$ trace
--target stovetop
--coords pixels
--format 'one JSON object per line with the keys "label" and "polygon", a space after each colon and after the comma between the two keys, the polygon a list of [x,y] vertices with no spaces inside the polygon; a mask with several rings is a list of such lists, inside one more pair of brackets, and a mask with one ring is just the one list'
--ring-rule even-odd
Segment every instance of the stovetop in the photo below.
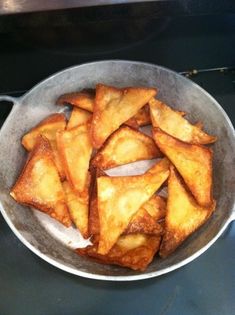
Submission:
{"label": "stovetop", "polygon": [[[234,106],[235,96],[235,57],[234,53],[235,41],[235,16],[231,15],[176,17],[148,17],[134,16],[130,22],[128,18],[120,19],[97,19],[89,24],[85,18],[82,22],[77,22],[74,12],[70,16],[56,13],[32,15],[24,17],[4,19],[4,23],[0,20],[0,94],[19,96],[39,81],[56,72],[70,66],[96,60],[113,59],[124,59],[145,61],[165,66],[180,72],[195,70],[226,67],[230,70],[216,70],[188,76],[200,85],[216,98],[228,114],[234,125],[235,122],[235,110]],[[92,314],[165,315],[218,314],[229,315],[235,313],[235,268],[235,224],[233,223],[214,245],[201,256],[186,266],[161,277],[143,281],[118,283],[106,282],[85,279],[68,274],[53,267],[30,252],[14,235],[0,214],[0,315],[9,315]],[[0,109],[0,120],[2,124],[11,109],[10,103],[2,102]]]}

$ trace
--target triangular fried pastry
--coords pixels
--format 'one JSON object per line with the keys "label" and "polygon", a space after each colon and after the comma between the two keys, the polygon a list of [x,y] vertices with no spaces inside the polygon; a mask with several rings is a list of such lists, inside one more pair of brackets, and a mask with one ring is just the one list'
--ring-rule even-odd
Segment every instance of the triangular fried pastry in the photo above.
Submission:
{"label": "triangular fried pastry", "polygon": [[208,207],[212,202],[212,150],[206,147],[199,145],[195,145],[186,143],[174,138],[162,131],[158,129],[154,129],[153,133],[156,143],[160,149],[169,159],[172,163],[177,169],[183,178],[188,187],[191,191],[197,201],[201,206]]}
{"label": "triangular fried pastry", "polygon": [[22,144],[28,151],[32,150],[36,142],[38,135],[42,135],[46,137],[50,142],[53,151],[54,157],[55,162],[60,175],[61,179],[64,179],[65,176],[61,162],[61,161],[58,154],[56,142],[56,135],[57,131],[64,130],[66,126],[66,119],[64,114],[62,114],[56,113],[49,116],[44,119],[37,125],[33,128],[26,134],[23,136],[22,140]]}
{"label": "triangular fried pastry", "polygon": [[[139,127],[149,125],[153,122],[151,120],[149,104],[147,104],[141,108],[137,113],[137,114],[133,116],[133,117],[136,121]],[[182,111],[178,111],[176,112],[180,114],[178,115],[184,116],[185,114],[186,113]]]}
{"label": "triangular fried pastry", "polygon": [[143,106],[133,117],[136,121],[139,127],[143,126],[149,125],[151,124],[151,120],[149,106],[148,104],[147,104]]}
{"label": "triangular fried pastry", "polygon": [[91,112],[93,111],[94,101],[94,96],[92,93],[85,91],[80,91],[82,92],[77,92],[67,93],[62,95],[57,99],[56,104],[59,105],[67,105],[67,104],[75,106]]}
{"label": "triangular fried pastry", "polygon": [[92,165],[98,167],[102,169],[107,169],[129,163],[142,160],[146,160],[156,158],[162,156],[162,155],[152,138],[148,136],[137,130],[135,130],[127,126],[122,126],[110,136],[101,149],[96,154],[92,161]]}
{"label": "triangular fried pastry", "polygon": [[65,194],[67,204],[71,218],[76,227],[77,227],[84,238],[88,238],[88,207],[89,197],[88,190],[87,190],[81,195],[73,190],[70,185],[67,181],[63,181],[63,186]]}
{"label": "triangular fried pastry", "polygon": [[157,195],[153,195],[146,203],[142,205],[142,208],[146,210],[151,216],[155,221],[157,221],[161,220],[165,217],[166,213],[166,202],[165,198],[162,197]]}
{"label": "triangular fried pastry", "polygon": [[[144,204],[134,215],[131,220],[127,227],[122,235],[133,234],[140,233],[154,235],[161,235],[163,230],[161,225],[149,214],[147,210],[144,209]],[[147,201],[145,204],[148,203]]]}
{"label": "triangular fried pastry", "polygon": [[90,119],[92,114],[89,112],[85,110],[81,109],[77,107],[74,107],[72,110],[71,115],[68,122],[67,127],[66,129],[69,130],[82,124],[83,124],[87,123],[89,119]]}
{"label": "triangular fried pastry", "polygon": [[98,209],[97,190],[97,178],[101,176],[108,176],[103,171],[98,168],[91,168],[91,190],[89,204],[89,217],[88,224],[89,236],[94,235],[98,235],[100,231],[99,216]]}
{"label": "triangular fried pastry", "polygon": [[133,176],[111,177],[100,177],[97,179],[98,197],[98,207],[100,226],[100,238],[98,252],[100,254],[107,254],[119,237],[127,227],[132,217],[145,202],[157,191],[167,178],[169,174],[169,163],[167,159],[163,159],[142,175]]}
{"label": "triangular fried pastry", "polygon": [[160,256],[165,257],[174,252],[177,247],[189,236],[208,220],[215,208],[215,202],[214,200],[209,208],[205,208],[198,205],[195,200],[187,190],[178,174],[176,172],[173,166],[171,166],[170,171],[170,175],[168,181],[168,189],[167,212],[165,220],[165,231],[161,245],[160,250]]}
{"label": "triangular fried pastry", "polygon": [[71,226],[71,221],[70,216],[66,204],[64,193],[57,169],[55,165],[52,150],[49,142],[45,136],[38,136],[35,144],[24,167],[20,176],[11,191],[11,196],[18,202],[38,209],[48,214],[66,226]]}
{"label": "triangular fried pastry", "polygon": [[[162,228],[157,221],[164,218],[166,210],[165,200],[161,197],[155,195],[145,203],[141,207],[132,218],[126,229],[123,233],[124,236],[126,234],[137,233],[153,234],[157,235],[161,234]],[[92,171],[92,178],[94,182],[93,188],[91,194],[89,208],[89,235],[98,235],[100,232],[99,215],[98,211],[97,188],[97,178],[101,176],[109,176],[101,170],[97,168]]]}
{"label": "triangular fried pastry", "polygon": [[94,244],[85,248],[76,249],[76,251],[79,255],[86,256],[93,258],[98,262],[106,264],[112,264],[130,268],[134,270],[139,270],[144,271],[151,262],[154,256],[157,252],[159,248],[160,244],[161,237],[152,235],[138,234],[131,234],[129,235],[124,235],[119,238],[117,242],[112,248],[106,255],[102,255],[97,252],[97,243]]}
{"label": "triangular fried pastry", "polygon": [[194,144],[207,144],[215,142],[217,138],[209,135],[203,131],[200,124],[193,125],[187,120],[178,112],[172,109],[168,106],[162,102],[153,98],[149,102],[150,106],[150,110],[152,121],[153,127],[159,128],[168,134],[182,141]]}
{"label": "triangular fried pastry", "polygon": [[125,125],[135,129],[138,129],[139,127],[139,126],[135,118],[133,117],[129,119],[122,125]]}
{"label": "triangular fried pastry", "polygon": [[109,86],[98,84],[96,88],[96,94],[94,106],[93,116],[91,126],[91,135],[93,146],[96,148],[100,148],[104,141],[108,138],[110,134],[120,127],[120,125],[135,115],[141,107],[143,107],[151,98],[155,96],[157,92],[156,89],[150,88],[133,87],[127,88],[119,89]]}
{"label": "triangular fried pastry", "polygon": [[76,127],[70,130],[61,131],[57,133],[57,144],[59,152],[65,172],[68,181],[75,191],[82,193],[88,186],[89,182],[89,176],[90,176],[88,171],[90,158],[92,151],[92,147],[89,135],[89,128],[88,124],[84,124]]}

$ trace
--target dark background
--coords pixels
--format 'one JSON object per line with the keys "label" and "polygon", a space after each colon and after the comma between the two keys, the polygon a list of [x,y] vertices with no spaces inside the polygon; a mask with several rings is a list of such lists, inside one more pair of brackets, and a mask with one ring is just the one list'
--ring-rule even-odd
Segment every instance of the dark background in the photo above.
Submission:
{"label": "dark background", "polygon": [[[123,59],[145,61],[165,66],[180,72],[203,69],[229,67],[226,71],[214,71],[204,72],[190,77],[215,97],[235,123],[235,110],[234,106],[235,96],[235,14],[233,3],[226,0],[221,7],[221,1],[214,1],[214,8],[207,0],[204,5],[195,5],[190,1],[188,6],[170,1],[159,4],[140,4],[78,9],[3,16],[0,16],[0,94],[19,96],[49,75],[70,66],[96,60],[113,59]],[[70,275],[51,266],[36,256],[20,243],[0,215],[0,315],[101,314],[155,315],[192,314],[218,314],[229,315],[235,313],[235,251],[235,225],[231,224],[223,236],[203,255],[185,267],[166,275],[153,279],[129,283],[125,282],[119,283],[90,280]],[[0,106],[0,119],[2,124],[12,106],[8,103],[2,102]]]}

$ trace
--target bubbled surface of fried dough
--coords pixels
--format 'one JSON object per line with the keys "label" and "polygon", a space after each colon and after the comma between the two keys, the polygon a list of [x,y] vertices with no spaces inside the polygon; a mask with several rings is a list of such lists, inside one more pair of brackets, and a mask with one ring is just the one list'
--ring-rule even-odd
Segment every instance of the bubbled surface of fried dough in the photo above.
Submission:
{"label": "bubbled surface of fried dough", "polygon": [[195,200],[187,190],[179,176],[173,166],[171,166],[170,171],[170,175],[168,181],[168,192],[167,211],[165,221],[165,230],[160,250],[160,256],[165,257],[172,253],[180,244],[203,224],[208,220],[215,208],[215,201],[212,202],[211,206],[207,208],[199,206]]}
{"label": "bubbled surface of fried dough", "polygon": [[153,127],[159,128],[170,135],[182,141],[194,144],[207,144],[215,142],[217,138],[213,136],[209,135],[202,130],[201,124],[197,124],[193,125],[187,120],[183,117],[181,113],[174,110],[162,102],[153,98],[149,102],[150,106],[150,110],[152,121]]}
{"label": "bubbled surface of fried dough", "polygon": [[143,107],[152,97],[156,95],[156,89],[150,88],[133,87],[127,88],[119,89],[109,86],[98,84],[96,88],[96,94],[94,106],[93,117],[91,127],[91,135],[93,146],[96,148],[100,148],[101,146],[111,133],[118,129],[120,125],[135,115],[141,107]]}
{"label": "bubbled surface of fried dough", "polygon": [[160,242],[161,237],[157,236],[140,234],[132,234],[119,237],[117,242],[112,248],[106,255],[102,255],[97,252],[97,244],[76,250],[78,254],[87,256],[91,257],[95,259],[99,262],[106,264],[112,264],[130,268],[134,270],[139,270],[144,271],[151,262],[154,256],[157,252],[159,248]]}
{"label": "bubbled surface of fried dough", "polygon": [[85,92],[81,91],[82,92],[73,92],[64,94],[59,97],[56,102],[57,105],[71,105],[76,106],[83,109],[91,112],[93,111],[94,103],[94,96],[90,93]]}
{"label": "bubbled surface of fried dough", "polygon": [[57,169],[54,162],[53,153],[49,142],[46,137],[38,136],[34,147],[30,154],[29,158],[26,163],[25,167],[24,167],[20,176],[11,191],[11,196],[18,202],[38,209],[48,214],[66,226],[71,226],[71,220],[67,207],[64,193]]}
{"label": "bubbled surface of fried dough", "polygon": [[209,207],[211,204],[213,199],[212,196],[212,150],[204,146],[198,145],[189,144],[172,137],[159,129],[154,128],[153,133],[156,143],[160,149],[169,159],[179,172],[183,178],[188,187],[191,191],[198,203],[202,206]]}
{"label": "bubbled surface of fried dough", "polygon": [[157,191],[167,178],[169,174],[169,163],[167,159],[163,159],[155,165],[143,175],[133,176],[111,177],[100,177],[97,179],[98,195],[98,207],[100,226],[100,237],[98,251],[99,254],[107,254],[108,252],[116,242],[119,237],[127,227],[132,217],[145,202]]}
{"label": "bubbled surface of fried dough", "polygon": [[85,110],[75,107],[72,110],[68,123],[66,129],[69,130],[80,125],[87,123],[88,121],[91,117],[91,113]]}
{"label": "bubbled surface of fried dough", "polygon": [[96,154],[92,161],[92,165],[98,167],[102,169],[107,169],[121,165],[126,164],[137,161],[151,159],[156,158],[161,156],[161,153],[152,138],[142,133],[127,126],[122,126],[116,131],[112,134],[101,149]]}
{"label": "bubbled surface of fried dough", "polygon": [[92,147],[89,135],[89,127],[87,124],[83,124],[76,127],[70,130],[61,131],[57,133],[57,144],[59,152],[68,182],[69,182],[72,188],[81,193],[88,187],[89,181],[89,171],[88,173],[89,163],[92,151]]}
{"label": "bubbled surface of fried dough", "polygon": [[65,194],[66,201],[69,211],[71,218],[73,222],[80,232],[85,239],[88,238],[88,207],[89,197],[88,190],[84,191],[82,195],[73,190],[69,183],[67,181],[63,181],[63,186]]}
{"label": "bubbled surface of fried dough", "polygon": [[44,119],[27,133],[23,136],[22,140],[22,144],[28,151],[32,150],[36,142],[38,135],[42,135],[46,137],[50,142],[53,152],[55,163],[59,172],[61,179],[63,180],[65,176],[60,158],[58,153],[56,141],[56,135],[57,131],[64,130],[66,126],[66,119],[64,114],[62,114],[56,113],[49,116]]}

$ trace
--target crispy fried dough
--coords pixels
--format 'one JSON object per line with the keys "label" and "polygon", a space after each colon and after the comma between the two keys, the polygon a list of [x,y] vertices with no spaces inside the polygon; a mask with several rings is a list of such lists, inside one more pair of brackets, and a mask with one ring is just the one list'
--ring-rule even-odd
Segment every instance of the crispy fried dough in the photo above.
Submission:
{"label": "crispy fried dough", "polygon": [[25,167],[24,167],[20,176],[12,189],[10,194],[17,202],[34,207],[48,214],[66,226],[71,226],[71,221],[66,204],[64,192],[62,186],[56,166],[55,166],[53,154],[50,144],[46,137],[39,135],[33,149],[30,153],[29,158],[26,163]]}
{"label": "crispy fried dough", "polygon": [[156,95],[156,89],[150,88],[135,88],[135,87],[119,89],[112,87],[100,84],[98,84],[96,88],[96,96],[94,106],[93,116],[91,126],[91,135],[93,146],[96,148],[100,148],[101,146],[111,133],[120,127],[120,125],[135,115],[141,107],[143,107],[150,99],[152,97]]}
{"label": "crispy fried dough", "polygon": [[74,107],[71,113],[71,115],[68,122],[67,127],[66,129],[69,130],[82,124],[83,124],[87,123],[89,119],[90,119],[92,114],[89,112],[85,110],[81,109],[77,107]]}
{"label": "crispy fried dough", "polygon": [[209,208],[205,208],[198,205],[194,199],[186,189],[181,179],[180,179],[173,166],[171,166],[170,171],[170,175],[168,181],[168,191],[167,212],[165,222],[165,234],[164,234],[160,249],[160,256],[165,257],[174,252],[177,247],[189,236],[195,231],[203,224],[204,224],[211,215],[215,208],[215,202],[214,200]]}
{"label": "crispy fried dough", "polygon": [[70,185],[67,181],[63,181],[63,188],[65,193],[66,201],[72,221],[79,230],[84,238],[88,238],[88,207],[89,197],[88,190],[87,190],[81,195],[73,190]]}
{"label": "crispy fried dough", "polygon": [[88,186],[89,180],[89,173],[88,171],[90,158],[92,151],[92,147],[88,131],[89,127],[87,124],[83,124],[76,127],[70,130],[62,131],[57,133],[57,144],[59,152],[65,172],[67,180],[73,188],[75,190],[81,194]]}
{"label": "crispy fried dough", "polygon": [[99,219],[98,207],[97,194],[97,178],[101,176],[108,176],[103,171],[98,168],[91,168],[91,186],[89,205],[89,217],[88,224],[89,236],[99,234],[100,230]]}
{"label": "crispy fried dough", "polygon": [[141,160],[144,160],[156,158],[162,156],[161,152],[160,152],[152,138],[142,133],[127,126],[122,126],[116,131],[112,134],[101,149],[96,154],[92,161],[92,165],[98,167],[102,169],[107,169],[121,165]]}
{"label": "crispy fried dough", "polygon": [[201,206],[208,207],[211,205],[213,199],[212,196],[212,150],[206,147],[199,145],[195,145],[186,143],[175,138],[158,129],[153,128],[153,133],[156,143],[162,152],[166,155],[182,176],[185,182],[191,191],[197,201]]}
{"label": "crispy fried dough", "polygon": [[161,235],[163,231],[162,226],[149,214],[147,210],[144,209],[144,204],[134,215],[131,220],[124,232],[121,234],[123,235],[140,233],[154,235]]}
{"label": "crispy fried dough", "polygon": [[77,92],[67,93],[62,95],[57,99],[56,104],[59,105],[65,105],[69,104],[83,109],[91,112],[93,111],[94,101],[94,97],[91,93],[83,91],[79,92]]}
{"label": "crispy fried dough", "polygon": [[132,217],[145,202],[157,191],[167,178],[169,174],[169,163],[167,159],[164,159],[157,163],[143,175],[133,176],[111,177],[100,177],[97,179],[98,195],[98,207],[100,226],[100,238],[98,250],[99,255],[108,253],[119,237],[127,227]]}
{"label": "crispy fried dough", "polygon": [[123,124],[125,125],[135,129],[138,129],[139,127],[139,126],[135,118],[133,117],[129,119]]}
{"label": "crispy fried dough", "polygon": [[[153,234],[158,235],[162,233],[162,228],[157,221],[165,217],[166,209],[166,204],[164,198],[154,195],[145,203],[141,207],[132,218],[126,229],[123,233],[123,235],[134,233],[138,233]],[[99,169],[93,169],[91,172],[94,183],[93,188],[91,194],[89,208],[89,235],[98,235],[100,232],[99,215],[98,211],[97,188],[97,178],[101,176],[109,176]]]}
{"label": "crispy fried dough", "polygon": [[147,104],[143,106],[133,117],[136,121],[139,127],[143,126],[149,125],[151,124],[151,120],[149,106],[148,104]]}
{"label": "crispy fried dough", "polygon": [[140,234],[133,234],[129,235],[121,236],[116,243],[109,252],[105,255],[98,254],[97,249],[97,244],[83,248],[77,249],[76,251],[79,255],[88,256],[94,258],[101,263],[118,265],[124,267],[128,267],[134,270],[145,270],[152,260],[159,248],[160,242],[161,237],[157,236]]}
{"label": "crispy fried dough", "polygon": [[215,142],[217,138],[209,135],[202,130],[200,124],[193,125],[188,122],[180,113],[172,109],[168,106],[162,102],[153,98],[149,102],[150,106],[150,110],[153,127],[159,128],[168,134],[182,141],[194,144],[207,144]]}
{"label": "crispy fried dough", "polygon": [[166,202],[165,198],[162,197],[157,195],[153,195],[146,203],[142,205],[142,208],[146,210],[154,219],[156,221],[162,220],[165,217],[166,213]]}
{"label": "crispy fried dough", "polygon": [[37,125],[28,132],[28,133],[23,136],[22,140],[22,144],[28,151],[32,150],[35,144],[37,138],[40,134],[46,137],[50,142],[53,151],[55,163],[59,172],[59,174],[62,180],[63,180],[65,176],[61,162],[58,152],[56,142],[56,132],[62,130],[64,130],[66,126],[66,119],[64,114],[60,114],[56,113],[49,116],[44,119]]}

